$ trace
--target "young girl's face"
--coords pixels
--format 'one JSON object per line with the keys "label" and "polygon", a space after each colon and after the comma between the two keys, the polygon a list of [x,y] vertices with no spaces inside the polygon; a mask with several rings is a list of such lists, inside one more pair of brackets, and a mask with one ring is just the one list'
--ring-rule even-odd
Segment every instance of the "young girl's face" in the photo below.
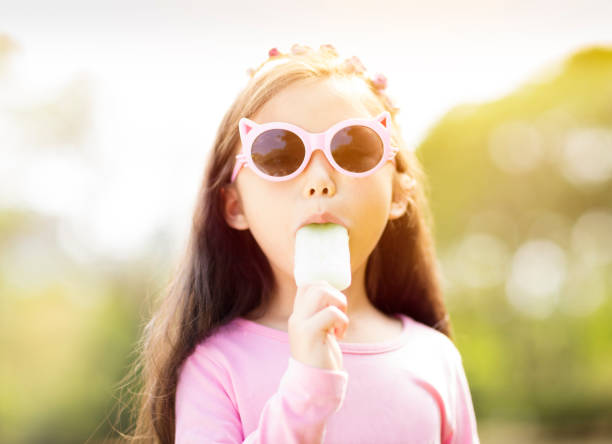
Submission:
{"label": "young girl's face", "polygon": [[[350,177],[334,169],[322,151],[316,150],[302,173],[293,179],[279,182],[268,181],[260,177],[247,167],[241,169],[234,183],[227,188],[225,205],[226,219],[229,225],[237,229],[249,229],[258,244],[268,259],[277,279],[284,286],[295,285],[293,275],[295,234],[306,217],[327,211],[343,221],[348,230],[352,275],[361,267],[365,267],[367,259],[377,243],[389,219],[399,217],[403,212],[403,208],[392,204],[392,181],[395,168],[391,160],[371,175],[364,177]],[[250,119],[260,124],[273,121],[288,122],[311,132],[323,132],[336,123],[351,118],[373,118],[354,92],[346,89],[344,81],[328,79],[293,84],[273,97]],[[240,143],[234,155],[242,149]],[[363,93],[371,93],[364,88]]]}

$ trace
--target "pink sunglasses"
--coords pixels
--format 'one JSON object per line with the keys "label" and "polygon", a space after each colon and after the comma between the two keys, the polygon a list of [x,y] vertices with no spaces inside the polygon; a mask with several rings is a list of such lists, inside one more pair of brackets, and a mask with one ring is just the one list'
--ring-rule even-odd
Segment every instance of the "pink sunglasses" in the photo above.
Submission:
{"label": "pink sunglasses", "polygon": [[311,133],[298,126],[284,122],[271,122],[260,124],[244,117],[239,120],[239,131],[243,149],[237,156],[231,179],[232,183],[243,166],[248,166],[262,178],[272,181],[283,181],[292,179],[301,173],[307,165],[313,152],[317,149],[321,149],[328,160],[337,171],[353,177],[362,177],[370,175],[380,168],[389,160],[395,162],[395,156],[399,148],[390,146],[390,113],[386,110],[372,119],[349,119],[336,123],[326,131],[321,133]]}

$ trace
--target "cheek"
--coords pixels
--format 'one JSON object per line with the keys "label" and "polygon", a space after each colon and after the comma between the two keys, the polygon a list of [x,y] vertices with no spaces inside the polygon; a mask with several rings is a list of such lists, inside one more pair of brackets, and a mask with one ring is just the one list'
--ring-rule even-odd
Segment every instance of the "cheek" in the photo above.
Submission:
{"label": "cheek", "polygon": [[267,187],[255,184],[246,186],[243,201],[243,206],[248,222],[251,233],[266,256],[273,262],[284,260],[292,234],[292,215],[288,209],[292,208],[287,201],[287,197],[275,190],[271,190]]}
{"label": "cheek", "polygon": [[352,195],[356,196],[353,206],[359,213],[363,217],[362,221],[369,221],[379,226],[381,220],[385,220],[388,216],[388,212],[390,208],[391,200],[391,195],[392,189],[390,184],[382,180],[373,180],[365,182],[353,191]]}
{"label": "cheek", "polygon": [[378,242],[387,224],[391,198],[391,187],[382,181],[373,181],[364,186],[359,188],[354,195],[359,197],[353,206],[355,219],[356,228],[353,233],[351,241],[351,251],[355,253],[357,260],[362,261],[367,258]]}

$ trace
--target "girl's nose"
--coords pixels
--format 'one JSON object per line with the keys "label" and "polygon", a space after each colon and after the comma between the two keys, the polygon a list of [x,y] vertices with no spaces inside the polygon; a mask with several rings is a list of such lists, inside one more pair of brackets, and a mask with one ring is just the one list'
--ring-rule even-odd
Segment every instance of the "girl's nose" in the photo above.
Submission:
{"label": "girl's nose", "polygon": [[308,165],[302,173],[306,175],[306,179],[304,185],[304,197],[327,196],[333,196],[336,191],[333,175],[334,167],[330,164],[325,155],[321,150],[316,150],[312,155]]}

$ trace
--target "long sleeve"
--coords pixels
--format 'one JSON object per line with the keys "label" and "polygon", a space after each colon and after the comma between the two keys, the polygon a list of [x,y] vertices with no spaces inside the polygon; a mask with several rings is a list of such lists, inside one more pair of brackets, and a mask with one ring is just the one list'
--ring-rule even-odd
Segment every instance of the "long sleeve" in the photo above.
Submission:
{"label": "long sleeve", "polygon": [[288,368],[281,380],[279,390],[265,405],[262,412],[258,428],[246,438],[245,443],[322,443],[324,438],[326,422],[329,416],[340,409],[345,395],[348,377],[347,372],[326,370],[308,366],[290,356]]}
{"label": "long sleeve", "polygon": [[179,375],[175,399],[175,443],[179,444],[212,443],[242,443],[242,429],[239,413],[226,388],[230,386],[228,376],[224,369],[203,354],[193,354],[185,360]]}
{"label": "long sleeve", "polygon": [[452,371],[452,377],[450,382],[451,392],[451,414],[453,419],[453,425],[454,433],[445,440],[445,444],[479,444],[479,439],[477,429],[476,419],[469,387],[465,372],[463,366],[461,356],[458,351],[455,355],[454,364]]}
{"label": "long sleeve", "polygon": [[308,366],[290,356],[287,369],[281,379],[277,391],[270,397],[261,410],[258,427],[245,437],[230,378],[222,366],[200,353],[189,357],[185,362],[181,370],[176,395],[176,419],[175,442],[179,444],[212,443],[321,443],[325,435],[326,422],[331,415],[340,409],[346,392],[348,373],[344,371],[331,371]]}

